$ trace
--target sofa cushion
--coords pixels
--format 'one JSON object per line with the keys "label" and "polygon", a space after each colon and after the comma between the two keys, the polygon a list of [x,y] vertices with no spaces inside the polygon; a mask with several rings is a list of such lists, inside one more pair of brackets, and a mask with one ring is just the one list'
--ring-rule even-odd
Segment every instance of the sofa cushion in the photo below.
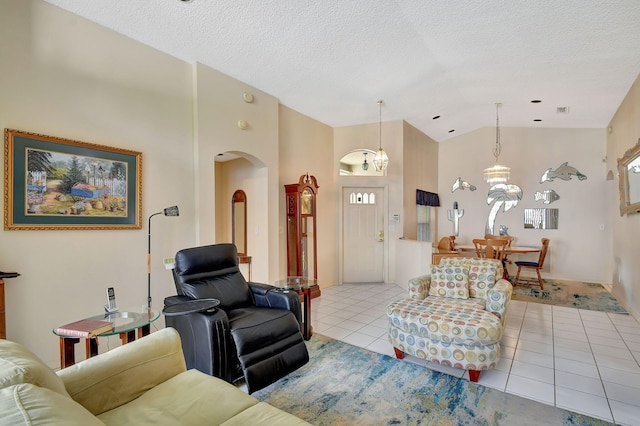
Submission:
{"label": "sofa cushion", "polygon": [[88,426],[95,425],[105,425],[86,409],[70,398],[62,395],[47,388],[41,387],[28,383],[23,383],[0,389],[0,402],[1,424],[6,425],[29,425],[33,426],[44,425]]}
{"label": "sofa cushion", "polygon": [[431,281],[429,291],[429,296],[436,296],[463,299],[469,299],[469,268],[461,266],[451,266],[441,267],[432,265],[431,270]]}
{"label": "sofa cushion", "polygon": [[269,426],[276,425],[281,426],[285,425],[289,426],[300,425],[310,425],[303,420],[263,402],[259,402],[259,403],[245,410],[239,414],[224,422],[221,426],[231,426],[262,425]]}
{"label": "sofa cushion", "polygon": [[43,363],[38,357],[25,347],[15,342],[7,340],[0,340],[0,388],[23,383],[29,383],[49,389],[58,393],[66,397],[69,397],[63,382],[52,369]]}
{"label": "sofa cushion", "polygon": [[387,315],[392,326],[418,337],[428,338],[434,341],[451,342],[472,345],[486,345],[498,343],[502,337],[502,326],[499,317],[485,310],[482,299],[456,299],[429,297],[423,300],[409,299],[402,299],[387,306]]}
{"label": "sofa cushion", "polygon": [[135,400],[99,415],[99,419],[108,425],[189,425],[215,425],[220,424],[250,407],[258,403],[258,400],[240,391],[234,386],[220,379],[205,374],[197,370],[188,370],[154,387]]}

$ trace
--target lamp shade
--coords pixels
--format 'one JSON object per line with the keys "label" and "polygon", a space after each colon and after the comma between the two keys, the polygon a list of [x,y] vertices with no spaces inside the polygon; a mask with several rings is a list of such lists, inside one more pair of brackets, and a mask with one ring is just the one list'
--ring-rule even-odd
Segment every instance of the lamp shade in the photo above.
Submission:
{"label": "lamp shade", "polygon": [[389,159],[385,151],[381,148],[375,154],[373,162],[376,170],[379,171],[383,171],[386,169],[389,162]]}
{"label": "lamp shade", "polygon": [[510,168],[506,166],[495,164],[494,166],[484,169],[484,180],[491,186],[501,183],[507,183],[510,178]]}

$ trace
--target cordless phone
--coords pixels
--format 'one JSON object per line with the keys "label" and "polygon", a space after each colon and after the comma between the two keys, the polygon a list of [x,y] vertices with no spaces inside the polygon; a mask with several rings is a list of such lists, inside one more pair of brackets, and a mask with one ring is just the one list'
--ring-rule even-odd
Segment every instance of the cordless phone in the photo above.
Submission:
{"label": "cordless phone", "polygon": [[118,309],[115,298],[115,292],[113,287],[109,287],[108,289],[107,287],[107,305],[105,305],[105,311],[108,313],[112,312],[116,312],[119,310]]}

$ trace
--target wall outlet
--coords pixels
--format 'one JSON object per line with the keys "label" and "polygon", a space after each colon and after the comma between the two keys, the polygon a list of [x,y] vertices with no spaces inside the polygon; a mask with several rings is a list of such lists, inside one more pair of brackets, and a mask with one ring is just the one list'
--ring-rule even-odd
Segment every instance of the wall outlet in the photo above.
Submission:
{"label": "wall outlet", "polygon": [[175,262],[174,258],[164,258],[163,262],[166,270],[171,270],[175,268]]}

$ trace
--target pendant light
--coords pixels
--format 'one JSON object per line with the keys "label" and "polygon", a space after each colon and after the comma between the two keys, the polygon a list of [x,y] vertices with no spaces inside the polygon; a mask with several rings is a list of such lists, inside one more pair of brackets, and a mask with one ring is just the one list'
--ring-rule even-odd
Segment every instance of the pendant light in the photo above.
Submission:
{"label": "pendant light", "polygon": [[380,112],[379,129],[379,149],[376,153],[373,161],[376,171],[384,171],[387,167],[389,159],[386,153],[381,146],[381,125],[382,121],[381,117],[382,105],[383,101],[379,99],[378,103]]}
{"label": "pendant light", "polygon": [[364,152],[364,161],[361,166],[364,171],[367,171],[369,167],[369,163],[367,161],[367,157],[366,157],[368,153],[366,152]]}
{"label": "pendant light", "polygon": [[484,169],[484,180],[491,186],[507,183],[510,177],[510,168],[499,164],[499,156],[501,152],[499,119],[498,110],[502,105],[501,103],[496,103],[496,144],[493,153],[496,161],[494,166]]}

